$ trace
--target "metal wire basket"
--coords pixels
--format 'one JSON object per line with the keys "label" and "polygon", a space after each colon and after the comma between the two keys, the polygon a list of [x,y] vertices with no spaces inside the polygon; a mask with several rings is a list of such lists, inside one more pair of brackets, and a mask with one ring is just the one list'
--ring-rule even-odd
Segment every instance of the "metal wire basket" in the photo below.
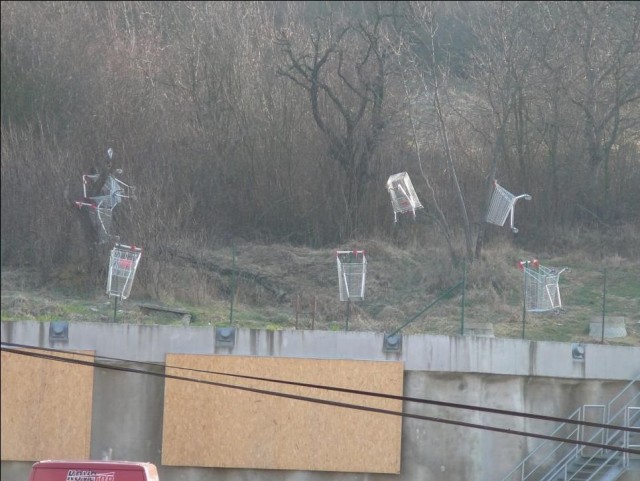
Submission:
{"label": "metal wire basket", "polygon": [[523,261],[519,262],[519,268],[523,271],[524,283],[525,309],[530,312],[541,312],[556,311],[562,308],[562,303],[559,286],[560,275],[568,269],[566,267],[559,270],[552,268],[540,265],[538,261],[534,259],[533,261]]}
{"label": "metal wire basket", "polygon": [[101,177],[97,175],[82,175],[84,198],[75,202],[78,208],[86,210],[91,220],[91,222],[97,234],[99,244],[103,244],[118,239],[113,233],[112,222],[113,210],[121,203],[123,199],[135,198],[135,187],[126,184],[112,175],[108,175],[100,190],[99,195],[92,196],[88,196],[87,186],[92,183],[97,181]]}
{"label": "metal wire basket", "polygon": [[142,254],[142,248],[118,244],[115,245],[111,252],[107,286],[107,294],[111,297],[119,298],[123,300],[129,297],[138,265]]}
{"label": "metal wire basket", "polygon": [[366,255],[364,250],[354,250],[352,251],[337,251],[336,253],[339,287],[340,301],[358,300],[364,300],[367,265]]}
{"label": "metal wire basket", "polygon": [[511,193],[501,186],[494,179],[494,188],[487,213],[486,221],[493,224],[501,226],[505,224],[507,217],[510,216],[510,225],[511,229],[514,233],[518,233],[518,229],[514,225],[514,208],[516,201],[522,198],[526,200],[531,200],[531,196],[528,194],[524,194],[517,196]]}
{"label": "metal wire basket", "polygon": [[414,219],[416,215],[416,210],[424,208],[420,202],[407,172],[401,172],[390,176],[386,185],[391,198],[392,207],[394,212],[394,222],[397,222],[397,214],[412,212]]}

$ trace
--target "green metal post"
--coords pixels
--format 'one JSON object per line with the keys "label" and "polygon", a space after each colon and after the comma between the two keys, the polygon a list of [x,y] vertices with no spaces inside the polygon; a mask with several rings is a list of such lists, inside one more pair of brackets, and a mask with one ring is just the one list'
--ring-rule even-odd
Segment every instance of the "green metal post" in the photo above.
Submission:
{"label": "green metal post", "polygon": [[348,331],[349,329],[349,324],[350,306],[350,299],[348,299],[346,308],[347,306],[346,322],[345,331]]}
{"label": "green metal post", "polygon": [[118,321],[116,321],[117,311],[117,302],[118,296],[114,297],[114,308],[113,321],[114,323]]}
{"label": "green metal post", "polygon": [[528,268],[529,262],[530,261],[525,261],[524,264],[523,271],[524,275],[523,292],[523,304],[522,327],[522,339],[525,339],[525,331],[526,309],[526,296],[527,280],[526,269]]}
{"label": "green metal post", "polygon": [[464,335],[464,315],[465,301],[466,279],[466,256],[463,260],[463,274],[462,285],[461,308],[461,335]]}
{"label": "green metal post", "polygon": [[602,325],[601,342],[604,343],[604,339],[606,310],[606,288],[607,270],[605,266],[604,271],[603,285],[602,306]]}
{"label": "green metal post", "polygon": [[236,285],[236,255],[235,246],[236,245],[232,244],[232,280],[231,291],[230,314],[230,324],[233,325],[233,310],[235,293]]}

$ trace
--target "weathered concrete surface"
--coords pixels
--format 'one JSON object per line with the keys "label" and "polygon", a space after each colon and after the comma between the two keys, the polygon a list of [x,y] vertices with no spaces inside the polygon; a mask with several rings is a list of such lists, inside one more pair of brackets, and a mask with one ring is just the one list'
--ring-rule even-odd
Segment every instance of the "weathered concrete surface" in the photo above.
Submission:
{"label": "weathered concrete surface", "polygon": [[268,356],[337,359],[386,360],[402,360],[405,364],[405,369],[413,371],[464,372],[529,376],[543,376],[582,379],[632,380],[640,369],[640,347],[585,344],[586,350],[584,363],[572,360],[570,343],[552,342],[473,336],[404,335],[402,353],[383,353],[383,333],[288,330],[276,331],[237,329],[234,348],[215,347],[214,330],[208,327],[155,326],[103,323],[72,323],[69,327],[69,341],[50,343],[48,336],[49,322],[22,321],[17,322],[2,322],[2,341],[70,350],[87,349],[94,350],[99,355],[134,361],[164,362],[165,353],[177,353]]}
{"label": "weathered concrete surface", "polygon": [[480,336],[491,337],[495,337],[493,323],[466,323],[464,326],[464,335]]}
{"label": "weathered concrete surface", "polygon": [[608,316],[604,318],[604,324],[602,317],[591,317],[589,335],[592,337],[600,339],[604,337],[605,339],[612,338],[627,337],[626,322],[626,318],[622,316],[614,316],[616,317]]}
{"label": "weathered concrete surface", "polygon": [[[2,341],[43,347],[96,350],[96,355],[128,360],[114,362],[117,366],[139,368],[133,361],[163,362],[166,353],[183,353],[384,360],[399,359],[405,362],[404,394],[409,397],[564,417],[583,404],[604,404],[640,372],[640,348],[586,344],[585,362],[573,361],[569,343],[537,342],[469,336],[404,336],[402,354],[389,354],[382,351],[383,334],[312,331],[270,331],[238,330],[234,348],[215,348],[213,329],[208,328],[79,323],[69,325],[69,343],[50,345],[48,338],[48,323],[28,322],[2,323]],[[556,424],[515,417],[405,402],[403,412],[435,418],[428,421],[405,418],[403,422],[401,475],[385,475],[176,467],[161,466],[163,400],[164,384],[162,377],[98,369],[94,378],[91,457],[98,460],[111,450],[112,458],[149,461],[158,465],[162,481],[344,481],[499,480],[541,440],[529,437],[437,422],[436,418],[520,431],[550,434]],[[0,477],[9,481],[26,480],[31,463],[2,461]],[[639,481],[638,473],[630,473],[624,481]],[[211,440],[211,449],[217,449],[215,434]],[[159,365],[154,372],[163,373]]]}
{"label": "weathered concrete surface", "polygon": [[[95,369],[92,422],[91,459],[102,459],[106,456],[116,459],[155,459],[160,460],[162,447],[162,425],[164,386],[163,377],[105,369]],[[111,363],[121,367],[149,371],[164,374],[164,368],[150,365],[141,366],[135,363]]]}

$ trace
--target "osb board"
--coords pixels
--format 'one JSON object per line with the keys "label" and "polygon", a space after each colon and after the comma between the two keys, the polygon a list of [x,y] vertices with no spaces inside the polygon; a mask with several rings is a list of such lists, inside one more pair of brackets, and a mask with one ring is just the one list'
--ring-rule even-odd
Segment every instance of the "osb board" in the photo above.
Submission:
{"label": "osb board", "polygon": [[[1,457],[3,461],[35,461],[43,459],[87,459],[90,455],[93,379],[93,368],[59,361],[41,359],[3,351],[1,355]],[[57,357],[72,358],[90,362],[94,361],[93,351],[82,351],[86,355],[46,352]]]}
{"label": "osb board", "polygon": [[[162,465],[263,469],[378,473],[399,473],[401,450],[401,416],[362,411],[216,386],[167,378],[165,384]],[[281,385],[272,382],[248,380],[190,370],[228,373],[390,394],[401,397],[403,390],[403,363],[365,361],[167,354],[166,358],[167,374],[177,376],[248,387],[401,412],[402,401],[329,391],[322,389]]]}

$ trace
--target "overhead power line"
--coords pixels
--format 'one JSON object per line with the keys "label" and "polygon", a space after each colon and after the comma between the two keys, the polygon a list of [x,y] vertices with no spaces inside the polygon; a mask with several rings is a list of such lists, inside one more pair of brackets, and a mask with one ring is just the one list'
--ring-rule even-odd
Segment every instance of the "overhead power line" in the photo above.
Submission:
{"label": "overhead power line", "polygon": [[[26,351],[28,349],[77,355],[92,356],[87,354],[70,351],[64,351],[3,342],[1,350],[10,353],[59,362],[117,371],[149,375],[162,378],[195,383],[296,400],[357,410],[453,425],[541,439],[640,455],[640,450],[575,439],[570,439],[536,433],[532,433],[466,422],[366,406],[256,388],[236,385],[138,369],[93,361],[87,361],[50,354]],[[190,371],[291,385],[399,400],[501,414],[545,420],[550,420],[605,429],[637,432],[636,428],[595,423],[502,410],[408,397],[311,384],[210,371],[204,371],[161,364],[98,356],[103,359],[121,362],[143,364]]]}
{"label": "overhead power line", "polygon": [[136,361],[106,356],[81,353],[5,342],[4,345],[18,348],[70,354],[99,358],[105,360],[168,368],[190,372],[202,373],[235,378],[268,382],[279,384],[304,387],[381,398],[431,405],[510,416],[527,418],[559,423],[564,423],[596,428],[609,429],[617,429],[634,432],[634,428],[616,427],[608,424],[558,417],[478,406],[419,398],[346,388],[285,380],[217,371],[204,370],[168,365],[164,363],[154,363],[146,361]]}

